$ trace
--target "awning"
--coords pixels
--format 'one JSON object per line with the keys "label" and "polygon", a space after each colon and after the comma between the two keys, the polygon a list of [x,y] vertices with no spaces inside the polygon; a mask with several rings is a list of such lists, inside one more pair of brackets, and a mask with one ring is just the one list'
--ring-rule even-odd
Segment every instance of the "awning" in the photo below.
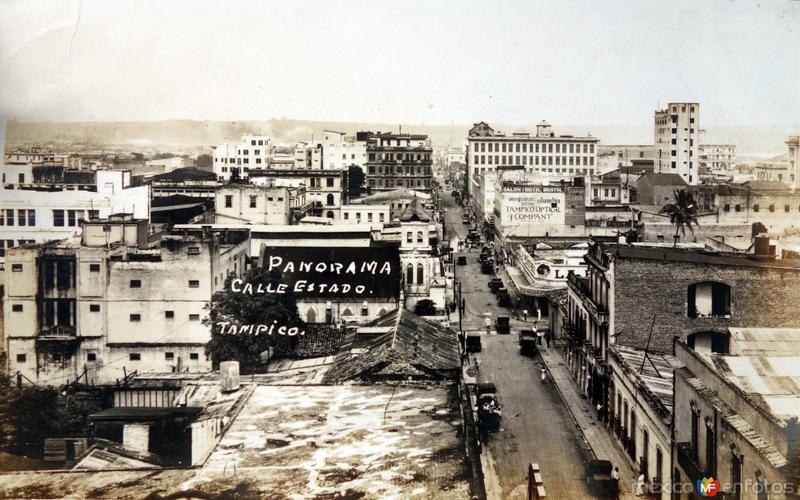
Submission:
{"label": "awning", "polygon": [[531,283],[521,270],[519,268],[512,266],[506,266],[506,270],[511,280],[513,285],[520,294],[536,297],[546,296],[550,292],[558,290],[558,288],[547,286],[537,286]]}

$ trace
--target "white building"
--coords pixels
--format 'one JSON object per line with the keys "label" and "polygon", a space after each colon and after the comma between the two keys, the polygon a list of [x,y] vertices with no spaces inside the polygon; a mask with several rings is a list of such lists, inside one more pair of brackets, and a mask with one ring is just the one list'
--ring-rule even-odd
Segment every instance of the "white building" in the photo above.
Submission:
{"label": "white building", "polygon": [[323,152],[323,169],[346,170],[349,166],[354,165],[359,167],[366,172],[367,152],[367,146],[365,141],[358,141],[355,136],[349,136],[342,132],[324,130],[321,144]]}
{"label": "white building", "polygon": [[227,142],[214,148],[213,155],[213,170],[219,180],[228,180],[235,173],[241,178],[246,178],[248,172],[252,169],[267,168],[271,154],[272,143],[269,137],[257,135],[244,135],[239,142]]}
{"label": "white building", "polygon": [[665,109],[656,111],[654,117],[654,143],[656,148],[655,165],[655,173],[672,173],[680,175],[689,185],[699,184],[699,138],[700,134],[699,111],[699,103],[669,103]]}
{"label": "white building", "polygon": [[790,185],[794,188],[800,184],[800,136],[790,136],[786,142],[789,152],[789,176],[787,180]]}
{"label": "white building", "polygon": [[186,158],[178,156],[174,157],[150,160],[145,162],[147,169],[151,169],[160,173],[168,173],[180,168],[183,168],[187,166],[187,162]]}
{"label": "white building", "polygon": [[[215,223],[220,224],[273,224],[286,225],[292,223],[292,197],[299,191],[304,199],[305,188],[291,188],[283,186],[276,186],[274,182],[269,184],[261,185],[242,184],[232,183],[219,187],[216,191],[215,200]],[[301,206],[305,204],[304,200],[299,202]]]}
{"label": "white building", "polygon": [[354,204],[352,205],[345,205],[341,207],[341,218],[334,221],[334,223],[347,224],[384,224],[391,221],[391,204]]}
{"label": "white building", "polygon": [[736,161],[736,146],[729,144],[700,144],[698,153],[699,157],[698,163],[699,167],[708,169],[709,171],[734,172]]}
{"label": "white building", "polygon": [[[85,171],[77,172],[65,170],[61,167],[41,167],[28,164],[3,166],[6,181],[23,181],[14,183],[5,182],[0,201],[0,262],[7,248],[26,243],[40,243],[67,237],[81,230],[79,221],[107,217],[115,213],[131,213],[137,219],[150,220],[150,185],[134,186],[130,170]],[[13,175],[5,175],[13,170]]]}
{"label": "white building", "polygon": [[222,289],[229,273],[240,274],[245,270],[245,259],[250,249],[247,230],[223,237],[209,233],[166,236],[152,245],[148,243],[148,225],[146,220],[136,220],[128,214],[85,223],[81,238],[18,247],[8,252],[5,273],[4,329],[9,373],[21,372],[28,379],[38,384],[62,385],[84,375],[90,383],[111,383],[129,373],[206,372],[212,367],[203,351],[212,331],[202,321],[212,294]]}

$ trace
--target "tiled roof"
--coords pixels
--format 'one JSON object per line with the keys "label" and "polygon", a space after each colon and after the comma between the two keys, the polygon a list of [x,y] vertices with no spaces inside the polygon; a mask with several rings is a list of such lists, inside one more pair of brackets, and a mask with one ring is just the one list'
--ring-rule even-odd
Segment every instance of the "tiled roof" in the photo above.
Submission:
{"label": "tiled roof", "polygon": [[349,333],[343,344],[341,353],[336,356],[336,364],[325,374],[324,383],[338,383],[357,380],[405,379],[411,377],[418,379],[437,380],[456,377],[460,363],[457,337],[454,331],[440,326],[404,309],[391,312],[368,325],[370,329],[378,327],[390,327],[388,332],[377,331],[373,334],[363,335],[365,339],[360,339],[357,332]]}
{"label": "tiled roof", "polygon": [[409,205],[399,217],[400,221],[405,222],[417,221],[422,222],[429,222],[430,218],[427,214],[423,206],[422,201],[418,198],[413,198]]}
{"label": "tiled roof", "polygon": [[640,178],[648,181],[651,185],[668,186],[688,186],[685,180],[680,176],[681,175],[668,173],[669,174],[661,173],[647,173]]}

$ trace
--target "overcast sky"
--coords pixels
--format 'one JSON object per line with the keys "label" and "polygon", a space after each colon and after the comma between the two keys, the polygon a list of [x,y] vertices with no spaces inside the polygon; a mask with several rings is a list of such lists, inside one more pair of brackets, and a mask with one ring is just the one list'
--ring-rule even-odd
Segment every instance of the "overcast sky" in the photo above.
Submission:
{"label": "overcast sky", "polygon": [[530,1],[266,1],[0,1],[0,115],[8,119],[57,121],[187,119],[267,119],[272,117],[393,123],[464,124],[482,120],[507,124],[527,124],[543,119],[562,124],[651,124],[653,111],[660,102],[700,101],[702,125],[800,124],[800,1]]}

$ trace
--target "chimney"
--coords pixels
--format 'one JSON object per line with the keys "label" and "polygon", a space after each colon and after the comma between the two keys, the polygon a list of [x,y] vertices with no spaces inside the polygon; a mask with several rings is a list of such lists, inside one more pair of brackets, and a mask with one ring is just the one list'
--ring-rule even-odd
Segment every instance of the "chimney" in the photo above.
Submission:
{"label": "chimney", "polygon": [[757,260],[774,260],[776,257],[775,246],[770,244],[770,238],[766,235],[759,235],[755,237],[754,250],[754,258]]}
{"label": "chimney", "polygon": [[220,363],[220,376],[221,392],[234,392],[238,390],[240,386],[239,371],[239,361],[225,361]]}

